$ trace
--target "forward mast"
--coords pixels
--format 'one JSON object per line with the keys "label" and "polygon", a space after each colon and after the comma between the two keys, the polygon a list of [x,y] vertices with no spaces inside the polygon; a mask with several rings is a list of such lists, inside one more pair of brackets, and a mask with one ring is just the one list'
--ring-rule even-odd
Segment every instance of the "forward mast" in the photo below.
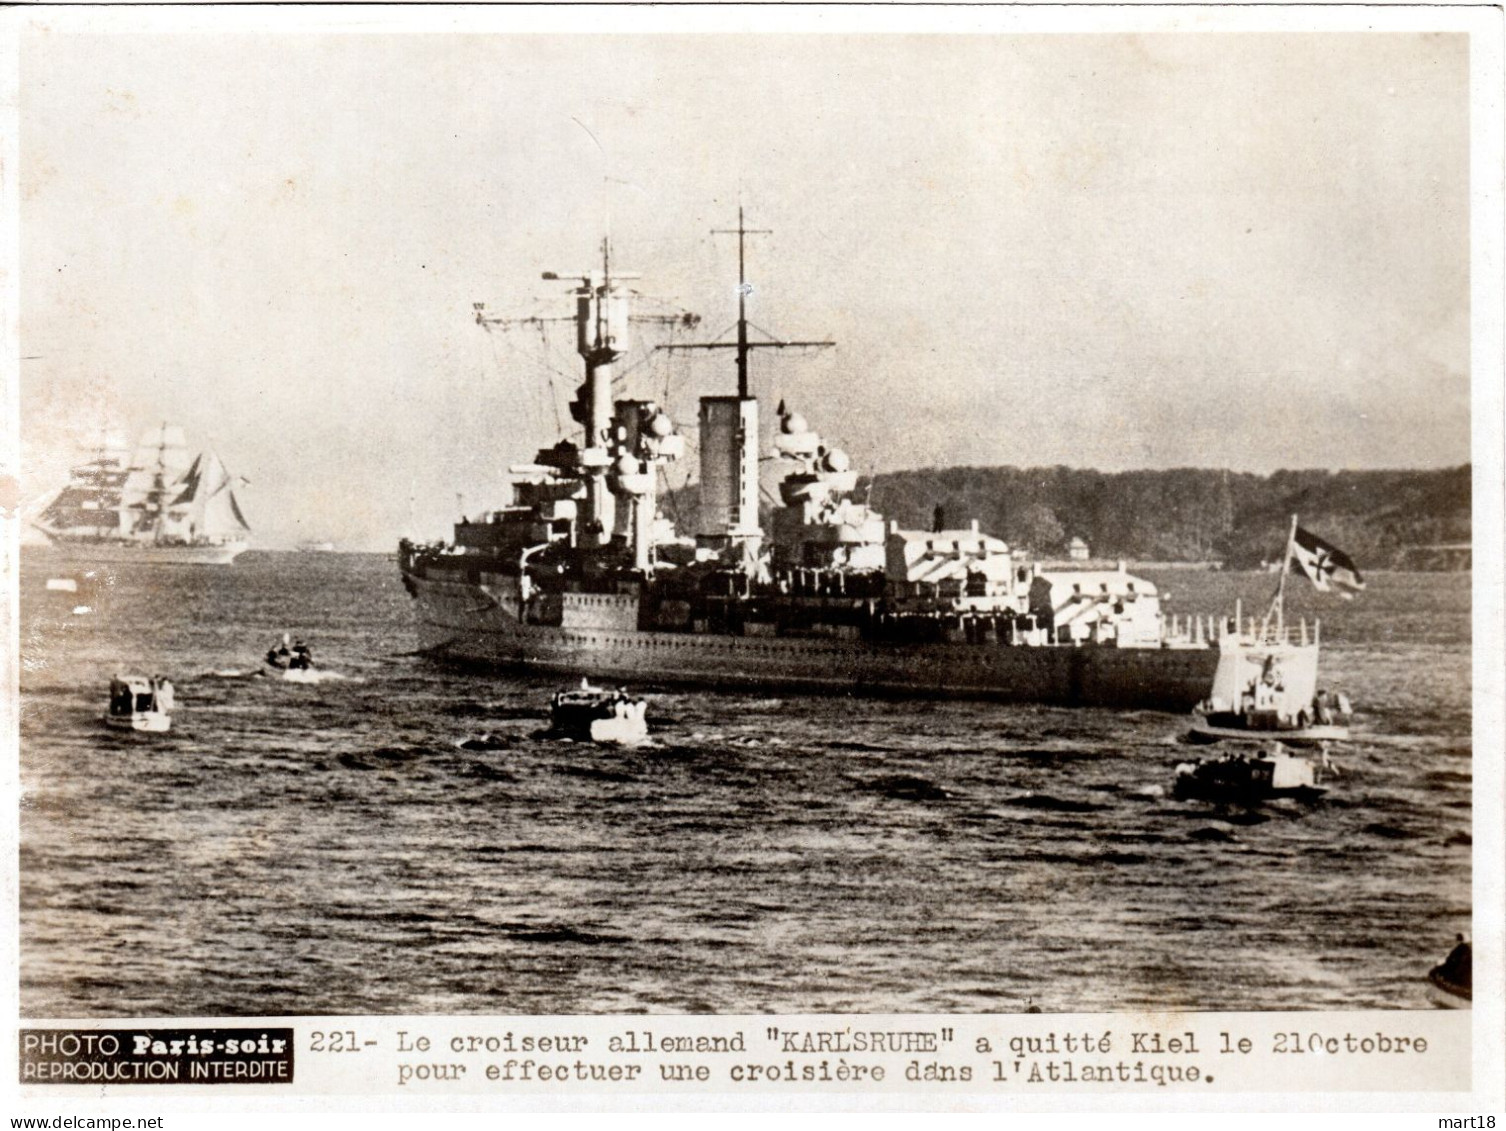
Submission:
{"label": "forward mast", "polygon": [[544,271],[543,280],[574,279],[575,314],[567,319],[542,318],[514,319],[488,317],[478,304],[477,321],[485,326],[572,320],[575,324],[577,351],[584,362],[584,378],[570,406],[571,417],[584,429],[580,445],[564,442],[538,452],[535,465],[513,469],[526,474],[545,473],[547,478],[517,485],[518,503],[541,518],[540,542],[528,552],[534,552],[564,537],[572,548],[606,554],[618,545],[628,547],[635,569],[651,569],[657,504],[656,479],[659,465],[683,455],[684,438],[675,434],[672,420],[653,401],[612,399],[619,361],[631,348],[631,323],[697,324],[695,315],[638,315],[631,310],[635,292],[622,284],[639,278],[639,274],[614,271],[610,239],[602,239],[600,268],[573,272]]}

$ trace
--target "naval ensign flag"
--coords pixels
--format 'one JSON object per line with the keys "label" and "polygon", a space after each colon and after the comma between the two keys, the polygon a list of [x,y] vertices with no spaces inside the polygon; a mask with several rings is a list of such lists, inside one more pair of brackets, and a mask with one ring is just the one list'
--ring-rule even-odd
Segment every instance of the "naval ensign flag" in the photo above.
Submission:
{"label": "naval ensign flag", "polygon": [[1294,533],[1289,553],[1321,592],[1335,591],[1348,600],[1365,587],[1365,582],[1352,560],[1344,552],[1298,526]]}

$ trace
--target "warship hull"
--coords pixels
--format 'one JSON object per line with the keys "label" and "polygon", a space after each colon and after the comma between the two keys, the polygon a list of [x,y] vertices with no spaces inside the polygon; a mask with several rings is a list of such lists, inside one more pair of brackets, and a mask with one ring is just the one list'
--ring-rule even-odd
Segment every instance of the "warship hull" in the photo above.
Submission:
{"label": "warship hull", "polygon": [[1219,660],[1215,648],[1123,648],[1095,645],[1015,645],[926,642],[905,644],[849,639],[654,631],[604,626],[565,627],[521,623],[491,585],[412,571],[404,574],[415,602],[420,647],[439,660],[466,665],[694,685],[896,697],[948,697],[1050,705],[1189,711],[1205,697]]}

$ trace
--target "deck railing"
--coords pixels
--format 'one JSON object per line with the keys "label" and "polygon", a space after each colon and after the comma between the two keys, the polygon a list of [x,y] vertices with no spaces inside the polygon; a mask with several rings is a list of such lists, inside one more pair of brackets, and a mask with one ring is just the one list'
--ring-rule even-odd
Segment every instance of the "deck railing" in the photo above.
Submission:
{"label": "deck railing", "polygon": [[1315,620],[1309,624],[1303,617],[1293,624],[1271,619],[1242,618],[1237,611],[1233,617],[1218,617],[1197,615],[1161,617],[1163,641],[1169,646],[1195,647],[1212,645],[1231,638],[1250,644],[1283,644],[1297,646],[1318,645],[1321,638],[1321,621]]}

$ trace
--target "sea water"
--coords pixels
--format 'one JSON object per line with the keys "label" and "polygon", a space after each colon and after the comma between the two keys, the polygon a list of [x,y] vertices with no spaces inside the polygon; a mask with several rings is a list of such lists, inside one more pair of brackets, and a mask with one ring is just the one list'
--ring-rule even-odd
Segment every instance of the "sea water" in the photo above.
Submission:
{"label": "sea water", "polygon": [[[1426,1008],[1424,973],[1471,924],[1470,575],[1377,574],[1353,603],[1289,584],[1288,616],[1323,617],[1322,681],[1355,701],[1354,739],[1333,752],[1342,772],[1324,801],[1229,808],[1170,796],[1187,719],[1157,712],[703,691],[646,686],[653,743],[627,751],[542,738],[555,678],[454,672],[415,654],[414,609],[385,555],[247,553],[229,568],[112,566],[89,614],[45,584],[71,567],[27,550],[21,574],[21,1005],[23,1016],[681,1012],[951,1012]],[[1268,575],[1171,572],[1154,575],[1178,616],[1259,610],[1274,584]],[[178,692],[171,734],[120,734],[100,723],[114,673],[167,674]],[[253,672],[284,631],[304,637],[328,679],[300,684]]]}

